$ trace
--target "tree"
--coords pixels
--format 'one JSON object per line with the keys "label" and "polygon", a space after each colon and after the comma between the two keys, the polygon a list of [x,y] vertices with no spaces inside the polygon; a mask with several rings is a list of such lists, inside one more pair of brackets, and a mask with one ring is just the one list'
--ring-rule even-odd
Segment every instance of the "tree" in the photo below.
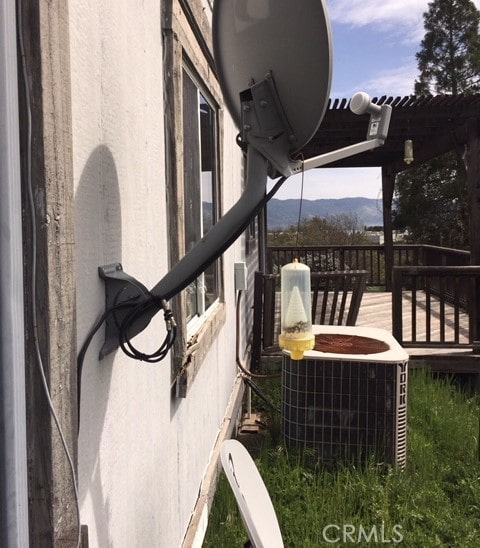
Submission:
{"label": "tree", "polygon": [[[396,229],[407,229],[410,235],[409,240],[418,243],[427,243],[460,248],[469,248],[469,216],[466,174],[463,159],[464,149],[460,148],[422,165],[408,170],[396,177],[394,224]],[[433,0],[424,14],[424,27],[426,32],[417,56],[419,76],[415,83],[415,94],[443,93],[447,94],[472,93],[480,90],[480,37],[479,33],[480,13],[471,0]]]}
{"label": "tree", "polygon": [[[360,245],[368,243],[364,229],[355,213],[350,212],[333,215],[327,218],[315,216],[303,221],[300,226],[293,225],[286,230],[268,232],[268,246],[334,246]],[[364,268],[364,265],[357,265],[359,258],[350,257],[352,262],[347,263],[341,259],[338,253],[332,252],[320,252],[318,253],[309,253],[306,262],[313,271],[329,271],[354,268]]]}
{"label": "tree", "polygon": [[296,225],[292,225],[286,230],[270,232],[268,236],[268,245],[286,246],[331,245],[356,245],[366,243],[366,239],[364,230],[356,214],[352,213],[343,213],[324,218],[316,216],[302,222],[298,231]]}
{"label": "tree", "polygon": [[480,18],[480,13],[471,0],[435,0],[428,5],[428,11],[424,13],[424,27],[426,32],[421,44],[421,49],[416,55],[420,73],[419,78],[415,83],[415,94],[444,93],[458,94],[478,91],[480,82],[480,38],[478,33]]}
{"label": "tree", "polygon": [[456,167],[457,162],[456,153],[450,153],[423,164],[409,171],[404,172],[397,176],[397,193],[396,210],[394,214],[396,228],[408,229],[407,241],[418,243],[428,243],[441,246],[462,249],[468,248],[469,235],[468,214],[468,199],[465,188],[465,178],[462,169],[460,173]]}

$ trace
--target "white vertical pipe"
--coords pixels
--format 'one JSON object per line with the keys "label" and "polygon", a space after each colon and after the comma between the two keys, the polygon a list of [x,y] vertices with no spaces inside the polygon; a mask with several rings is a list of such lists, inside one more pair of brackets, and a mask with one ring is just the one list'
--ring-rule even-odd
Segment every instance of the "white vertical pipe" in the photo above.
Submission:
{"label": "white vertical pipe", "polygon": [[16,39],[16,0],[0,0],[0,7],[0,546],[7,548],[21,548],[29,546],[26,438],[24,329],[21,200],[21,186],[19,140],[18,94]]}

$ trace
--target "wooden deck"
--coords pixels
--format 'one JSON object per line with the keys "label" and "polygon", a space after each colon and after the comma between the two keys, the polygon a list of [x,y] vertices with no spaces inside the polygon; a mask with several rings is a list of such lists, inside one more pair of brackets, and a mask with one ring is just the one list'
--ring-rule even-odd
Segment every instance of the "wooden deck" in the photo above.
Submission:
{"label": "wooden deck", "polygon": [[[472,373],[480,371],[480,356],[473,353],[471,349],[433,348],[405,348],[410,357],[410,366],[418,366],[427,365],[439,371]],[[356,325],[361,326],[367,326],[385,329],[392,333],[392,294],[385,292],[365,292],[363,296],[359,314]],[[403,316],[404,333],[410,336],[412,326],[409,311],[411,307],[411,302],[408,297],[404,297]],[[419,314],[417,306],[417,332],[422,338],[425,334],[425,315]],[[461,317],[461,341],[468,337],[468,316],[464,313]],[[447,339],[449,335],[449,326],[454,323],[449,321],[449,317],[453,315],[453,307],[447,308],[445,312],[446,317],[445,326]],[[432,338],[438,338],[440,327],[439,314],[437,314],[438,321],[433,321],[431,328]],[[422,303],[417,302],[422,310]]]}
{"label": "wooden deck", "polygon": [[[472,349],[466,348],[461,349],[448,347],[406,347],[405,349],[410,356],[409,367],[422,367],[426,366],[438,372],[457,373],[464,373],[480,375],[480,355],[473,353]],[[380,328],[392,333],[392,293],[388,292],[367,291],[363,294],[356,326]],[[424,300],[424,294],[418,292],[416,296],[417,303],[415,316],[417,340],[424,340],[426,332],[426,318]],[[405,339],[411,338],[412,329],[411,294],[405,292],[403,299],[403,331]],[[439,334],[441,327],[441,312],[432,299],[430,304],[431,312],[430,328],[431,340],[440,340]],[[453,341],[455,336],[453,319],[454,311],[453,307],[446,305],[443,313],[445,317],[443,324],[445,339]],[[460,342],[468,342],[468,316],[464,313],[460,313]],[[280,293],[277,292],[274,319],[275,342],[280,331]],[[278,354],[280,349],[276,345],[266,350],[267,355]]]}
{"label": "wooden deck", "polygon": [[[480,369],[480,265],[471,265],[471,258],[468,252],[434,246],[412,245],[395,245],[389,268],[385,262],[385,246],[347,246],[269,247],[268,255],[269,272],[278,272],[281,266],[296,257],[306,264],[310,264],[314,271],[323,265],[333,264],[342,270],[353,268],[368,270],[367,289],[363,296],[355,326],[383,328],[391,333],[409,353],[411,364],[432,365],[439,370],[462,370],[478,373]],[[267,336],[260,330],[263,346],[260,352],[274,352],[280,328],[278,298],[272,308],[270,297],[269,306],[263,307],[262,328],[268,321]],[[374,291],[380,287],[388,287],[392,293]],[[469,309],[470,317],[464,311]],[[317,317],[315,323],[322,323]]]}
{"label": "wooden deck", "polygon": [[[356,325],[383,328],[392,333],[392,294],[385,292],[365,292],[363,296],[359,314]],[[416,332],[419,340],[424,340],[426,336],[426,318],[423,293],[419,293],[417,297],[417,306],[416,317],[417,327]],[[403,320],[404,338],[411,338],[412,329],[411,301],[407,294],[403,300]],[[446,339],[454,341],[453,324],[454,308],[446,306],[444,326]],[[439,340],[441,326],[440,319],[440,311],[432,310],[431,335],[432,340]],[[460,342],[468,342],[468,316],[462,312],[460,319]],[[439,349],[413,348],[408,350],[411,355],[422,353],[452,352],[452,349]]]}

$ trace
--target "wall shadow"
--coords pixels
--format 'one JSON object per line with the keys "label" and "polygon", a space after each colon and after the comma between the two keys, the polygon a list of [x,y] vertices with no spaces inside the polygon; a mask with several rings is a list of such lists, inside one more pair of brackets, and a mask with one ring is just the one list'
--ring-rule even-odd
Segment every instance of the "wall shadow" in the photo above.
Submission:
{"label": "wall shadow", "polygon": [[[91,153],[83,169],[74,199],[75,207],[76,258],[77,278],[77,327],[78,347],[82,345],[92,327],[104,311],[105,298],[103,281],[98,277],[98,266],[121,261],[122,239],[121,204],[117,172],[113,155],[107,146],[99,145]],[[95,518],[99,546],[108,546],[112,543],[108,536],[111,508],[102,488],[100,454],[110,390],[114,353],[99,362],[98,355],[104,339],[104,325],[94,337],[85,357],[82,374],[81,390],[78,476],[80,505],[85,503],[87,496]]]}

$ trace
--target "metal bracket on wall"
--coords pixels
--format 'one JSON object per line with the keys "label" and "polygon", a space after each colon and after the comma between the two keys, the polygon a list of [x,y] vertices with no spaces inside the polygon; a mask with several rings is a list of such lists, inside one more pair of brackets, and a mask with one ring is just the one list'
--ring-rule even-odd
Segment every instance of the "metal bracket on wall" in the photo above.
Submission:
{"label": "metal bracket on wall", "polygon": [[[125,273],[120,263],[115,263],[109,265],[98,267],[99,276],[105,281],[105,297],[106,303],[105,310],[118,309],[107,315],[106,319],[105,340],[99,355],[100,360],[110,353],[118,348],[119,342],[120,329],[123,321],[133,308],[150,298],[150,292],[143,284],[131,276]],[[142,330],[150,323],[151,316],[146,317]],[[127,306],[129,302],[133,303],[131,307]]]}
{"label": "metal bracket on wall", "polygon": [[299,170],[302,162],[290,160],[291,151],[295,148],[297,140],[288,121],[276,89],[273,75],[270,71],[261,82],[251,82],[250,87],[240,93],[242,124],[241,143],[249,144],[259,151],[261,155],[269,161],[269,176],[275,178],[280,175],[289,176],[293,174],[295,169]]}

